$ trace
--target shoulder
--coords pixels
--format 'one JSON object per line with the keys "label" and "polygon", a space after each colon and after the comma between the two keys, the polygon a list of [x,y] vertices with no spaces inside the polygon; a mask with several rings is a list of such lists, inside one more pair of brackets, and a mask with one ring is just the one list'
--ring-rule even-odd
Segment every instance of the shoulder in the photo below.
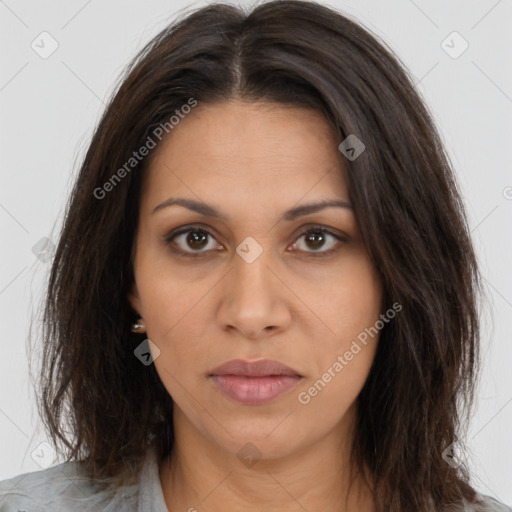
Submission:
{"label": "shoulder", "polygon": [[135,503],[137,503],[138,485],[122,488],[115,491],[107,491],[81,473],[79,463],[71,460],[46,469],[18,475],[0,482],[0,512],[43,512],[47,511],[58,512],[77,510],[83,512],[103,510],[107,511],[120,511],[137,510]]}
{"label": "shoulder", "polygon": [[470,504],[468,510],[471,512],[512,512],[512,507],[508,506],[492,497],[487,495],[483,495],[478,493],[476,498],[476,503]]}
{"label": "shoulder", "polygon": [[462,504],[457,506],[448,507],[444,512],[512,512],[512,508],[492,497],[487,495],[483,495],[477,492],[473,502],[469,502],[465,499]]}

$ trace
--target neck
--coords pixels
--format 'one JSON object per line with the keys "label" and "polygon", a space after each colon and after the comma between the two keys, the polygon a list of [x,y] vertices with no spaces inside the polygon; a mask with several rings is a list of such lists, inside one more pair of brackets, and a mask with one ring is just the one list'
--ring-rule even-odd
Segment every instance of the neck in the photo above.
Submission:
{"label": "neck", "polygon": [[367,482],[349,463],[349,452],[355,409],[348,411],[336,429],[329,432],[314,444],[306,446],[280,458],[273,458],[262,453],[259,460],[244,464],[237,455],[226,450],[207,438],[190,423],[177,407],[174,414],[175,446],[172,455],[160,465],[160,479],[166,504],[170,511],[181,510],[185,511],[206,510],[213,512],[233,510],[280,512],[303,510],[324,510],[374,512],[374,502]]}

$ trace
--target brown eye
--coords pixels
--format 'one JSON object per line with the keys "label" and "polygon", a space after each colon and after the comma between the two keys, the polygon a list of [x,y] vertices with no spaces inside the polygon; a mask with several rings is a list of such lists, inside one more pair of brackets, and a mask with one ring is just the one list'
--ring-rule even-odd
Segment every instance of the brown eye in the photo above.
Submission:
{"label": "brown eye", "polygon": [[165,239],[166,244],[171,245],[174,252],[188,256],[194,257],[203,255],[216,247],[215,243],[211,247],[207,247],[211,240],[215,240],[212,234],[206,229],[197,227],[190,227],[184,229],[170,235]]}
{"label": "brown eye", "polygon": [[[338,246],[347,241],[340,236],[324,228],[311,228],[301,234],[298,240],[304,238],[304,243],[295,242],[294,247],[313,256],[324,256],[336,251]],[[321,250],[326,248],[327,246],[327,250]]]}
{"label": "brown eye", "polygon": [[305,241],[308,246],[315,250],[322,248],[325,242],[326,237],[324,233],[319,231],[315,232],[308,233],[305,237]]}
{"label": "brown eye", "polygon": [[205,242],[208,236],[210,236],[203,231],[190,231],[185,238],[185,244],[189,247],[196,250],[204,248]]}
{"label": "brown eye", "polygon": [[[172,251],[178,254],[191,257],[196,257],[205,256],[213,250],[223,247],[212,242],[217,239],[206,229],[196,226],[190,226],[186,228],[171,234],[165,238],[165,243],[171,247]],[[295,242],[293,248],[315,257],[328,256],[333,253],[344,243],[349,241],[344,238],[324,228],[313,227],[302,233],[297,240],[303,239],[303,243]]]}

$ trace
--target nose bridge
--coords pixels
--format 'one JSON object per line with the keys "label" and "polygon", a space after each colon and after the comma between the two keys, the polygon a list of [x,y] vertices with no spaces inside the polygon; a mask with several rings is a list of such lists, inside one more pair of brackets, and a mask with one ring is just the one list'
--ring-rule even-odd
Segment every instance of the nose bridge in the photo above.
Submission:
{"label": "nose bridge", "polygon": [[275,278],[269,268],[272,266],[272,251],[268,246],[264,248],[261,244],[252,237],[247,237],[236,248],[236,255],[234,258],[234,266],[233,279],[238,292],[244,296],[258,295],[260,300],[267,298],[272,294],[273,286],[272,280]]}
{"label": "nose bridge", "polygon": [[220,321],[225,325],[229,325],[236,328],[247,336],[254,337],[268,327],[283,327],[289,316],[288,309],[283,302],[282,290],[279,289],[281,285],[271,269],[274,265],[271,248],[264,248],[254,239],[249,237],[237,246],[233,261],[233,267],[226,277],[228,281],[223,289]]}

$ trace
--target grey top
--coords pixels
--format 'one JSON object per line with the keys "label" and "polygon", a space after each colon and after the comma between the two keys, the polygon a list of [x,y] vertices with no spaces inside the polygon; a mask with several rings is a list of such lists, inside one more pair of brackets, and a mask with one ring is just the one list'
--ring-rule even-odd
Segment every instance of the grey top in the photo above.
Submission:
{"label": "grey top", "polygon": [[[75,461],[67,462],[42,470],[22,474],[0,482],[0,512],[67,512],[75,510],[83,512],[169,512],[166,506],[160,481],[155,449],[150,449],[135,484],[121,488],[114,494],[96,489],[96,484],[79,473],[79,467]],[[472,504],[465,502],[462,506],[450,509],[445,512],[512,512],[511,508],[486,495],[478,495],[478,503]]]}
{"label": "grey top", "polygon": [[19,475],[0,482],[0,512],[67,512],[75,510],[83,512],[168,512],[160,482],[156,453],[155,449],[149,449],[136,484],[119,488],[116,493],[100,490],[95,483],[80,473],[80,466],[74,461],[62,463],[49,468]]}

